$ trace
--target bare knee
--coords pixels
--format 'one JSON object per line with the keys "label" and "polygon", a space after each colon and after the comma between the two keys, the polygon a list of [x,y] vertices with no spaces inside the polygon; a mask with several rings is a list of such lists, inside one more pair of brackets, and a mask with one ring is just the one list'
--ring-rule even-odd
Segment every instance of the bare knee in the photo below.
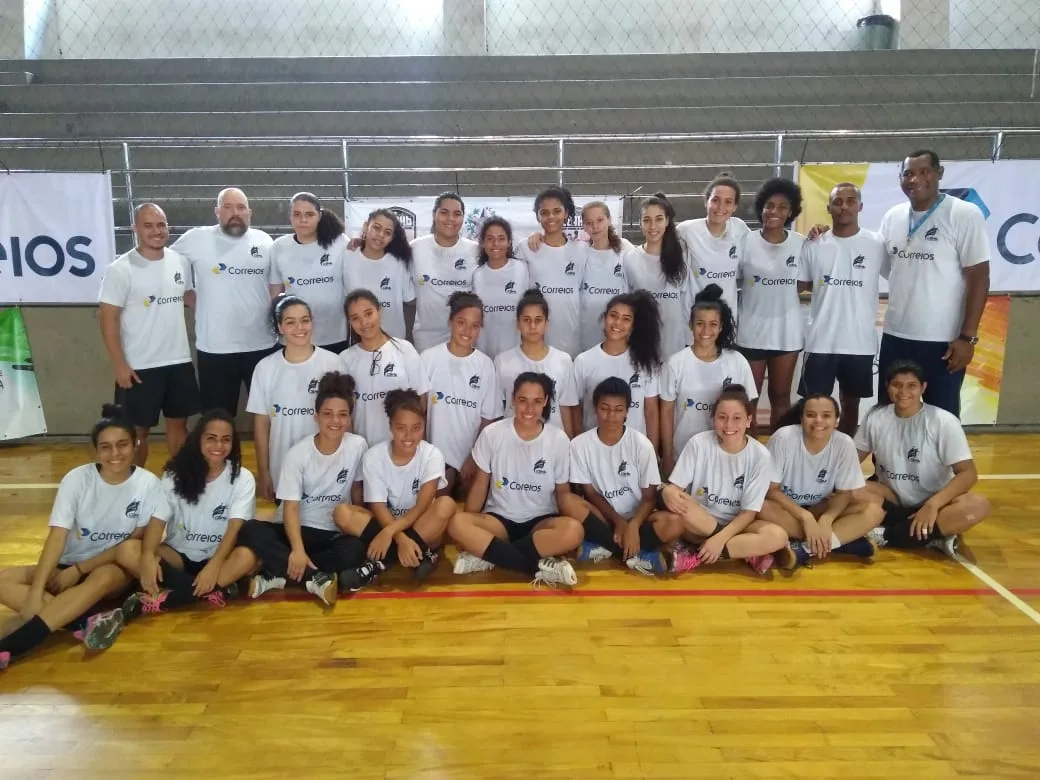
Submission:
{"label": "bare knee", "polygon": [[565,545],[567,549],[576,549],[581,545],[584,539],[584,529],[581,522],[571,517],[561,517],[558,522],[555,529],[559,535],[560,540],[562,545]]}
{"label": "bare knee", "polygon": [[137,571],[140,564],[140,559],[142,552],[142,544],[140,540],[134,539],[129,539],[119,544],[116,550],[116,564],[122,568],[131,571]]}
{"label": "bare knee", "polygon": [[778,525],[770,524],[760,528],[757,532],[770,546],[770,550],[779,550],[787,545],[789,541],[788,534]]}
{"label": "bare knee", "polygon": [[980,522],[990,514],[992,510],[992,506],[990,500],[984,495],[974,493],[970,493],[965,496],[965,504],[964,511],[965,519],[974,525]]}
{"label": "bare knee", "polygon": [[436,516],[447,522],[457,513],[457,504],[454,499],[449,496],[441,496],[435,499],[431,508]]}
{"label": "bare knee", "polygon": [[132,581],[124,570],[115,564],[106,564],[90,572],[84,579],[81,584],[85,585],[106,594],[119,590],[127,586]]}

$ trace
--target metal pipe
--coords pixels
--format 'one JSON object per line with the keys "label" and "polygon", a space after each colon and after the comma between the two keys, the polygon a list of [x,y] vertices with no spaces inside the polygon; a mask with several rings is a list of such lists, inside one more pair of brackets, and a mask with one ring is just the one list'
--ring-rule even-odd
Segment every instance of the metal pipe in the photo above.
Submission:
{"label": "metal pipe", "polygon": [[775,138],[774,151],[774,175],[779,178],[782,174],[783,162],[784,133],[778,133]]}
{"label": "metal pipe", "polygon": [[999,131],[994,135],[992,148],[991,159],[994,162],[1000,159],[1004,139],[1004,135],[1002,131]]}
{"label": "metal pipe", "polygon": [[122,145],[124,172],[124,177],[126,197],[128,206],[129,225],[134,225],[134,209],[133,186],[131,170],[131,161],[129,148],[129,144],[124,141]]}
{"label": "metal pipe", "polygon": [[557,144],[557,172],[558,186],[563,189],[564,183],[564,179],[565,143],[563,138],[559,138]]}
{"label": "metal pipe", "polygon": [[343,139],[341,143],[341,157],[343,181],[343,214],[345,219],[348,206],[349,198],[349,146],[347,140]]}

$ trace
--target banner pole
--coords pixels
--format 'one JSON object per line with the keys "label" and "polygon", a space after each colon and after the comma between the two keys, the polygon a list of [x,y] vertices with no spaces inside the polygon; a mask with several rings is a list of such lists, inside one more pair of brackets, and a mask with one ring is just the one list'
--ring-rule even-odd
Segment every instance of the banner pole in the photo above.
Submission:
{"label": "banner pole", "polygon": [[123,142],[122,146],[124,170],[124,176],[126,195],[128,206],[129,225],[133,227],[134,221],[134,203],[130,155],[129,146],[127,142]]}

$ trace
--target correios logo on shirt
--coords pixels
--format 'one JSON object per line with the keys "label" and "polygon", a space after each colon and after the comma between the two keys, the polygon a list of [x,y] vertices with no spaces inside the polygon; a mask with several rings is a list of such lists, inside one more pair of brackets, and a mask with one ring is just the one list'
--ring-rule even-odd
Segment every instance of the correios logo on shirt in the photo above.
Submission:
{"label": "correios logo on shirt", "polygon": [[861,288],[865,285],[862,280],[846,278],[840,278],[829,275],[823,275],[818,281],[819,286],[846,287],[852,287]]}
{"label": "correios logo on shirt", "polygon": [[765,286],[787,286],[796,284],[796,280],[792,278],[782,277],[770,277],[757,275],[753,275],[750,281],[750,286],[754,286],[758,285]]}
{"label": "correios logo on shirt", "polygon": [[339,471],[336,478],[336,484],[345,484],[349,477],[349,469],[344,468]]}
{"label": "correios logo on shirt", "polygon": [[[693,270],[694,278],[704,278],[713,280],[718,279],[724,279],[735,278],[737,273],[736,270],[722,271],[709,271],[703,267],[699,267]],[[735,247],[732,247],[730,256],[735,258]]]}
{"label": "correios logo on shirt", "polygon": [[338,494],[326,495],[310,495],[303,493],[301,497],[301,502],[310,504],[333,503],[340,503],[342,499],[342,496]]}
{"label": "correios logo on shirt", "polygon": [[825,468],[819,471],[816,477],[816,481],[821,484],[827,482],[828,470]]}
{"label": "correios logo on shirt", "polygon": [[313,277],[309,278],[288,276],[286,282],[286,287],[304,287],[321,284],[331,284],[335,282],[334,277],[330,276]]}
{"label": "correios logo on shirt", "polygon": [[527,483],[522,483],[515,481],[511,481],[505,477],[495,480],[495,485],[497,489],[506,489],[521,492],[541,492],[542,488],[540,485],[535,485]]}
{"label": "correios logo on shirt", "polygon": [[313,408],[307,407],[289,407],[276,403],[271,406],[269,414],[272,418],[281,416],[282,417],[308,416],[313,414]]}
{"label": "correios logo on shirt", "polygon": [[184,300],[183,295],[179,296],[157,296],[151,295],[144,299],[143,304],[144,308],[149,308],[154,305],[156,306],[174,303],[180,303]]}
{"label": "correios logo on shirt", "polygon": [[140,501],[134,500],[129,503],[125,509],[125,517],[128,519],[139,520]]}
{"label": "correios logo on shirt", "polygon": [[622,460],[620,464],[617,469],[617,475],[626,477],[630,476],[630,472],[627,461]]}
{"label": "correios logo on shirt", "polygon": [[704,502],[727,507],[740,507],[740,501],[719,495],[719,494],[711,491],[708,486],[704,486],[697,489],[696,493],[696,497]]}
{"label": "correios logo on shirt", "polygon": [[709,402],[701,401],[687,397],[685,404],[685,408],[689,409],[693,409],[697,411],[710,411],[711,407],[711,403]]}
{"label": "correios logo on shirt", "polygon": [[431,398],[431,404],[434,405],[442,404],[456,406],[461,406],[472,409],[478,408],[478,404],[474,401],[462,398],[439,391],[435,391]]}
{"label": "correios logo on shirt", "polygon": [[355,398],[358,400],[367,402],[372,401],[380,401],[384,399],[386,395],[386,391],[370,392],[362,393],[358,391],[355,391]]}
{"label": "correios logo on shirt", "polygon": [[809,493],[800,494],[793,491],[785,484],[782,488],[783,493],[797,503],[803,505],[808,505],[815,504],[824,498],[823,494]]}
{"label": "correios logo on shirt", "polygon": [[919,456],[919,449],[916,447],[911,447],[907,452],[906,458],[908,462],[913,463],[920,463]]}
{"label": "correios logo on shirt", "polygon": [[223,534],[215,533],[211,534],[196,532],[189,532],[187,526],[182,522],[178,524],[178,529],[185,534],[185,541],[197,543],[220,543],[223,539]]}
{"label": "correios logo on shirt", "polygon": [[536,460],[533,466],[534,473],[543,475],[546,473],[545,468],[546,463],[545,459],[541,459]]}
{"label": "correios logo on shirt", "polygon": [[892,471],[879,462],[876,465],[876,470],[883,478],[893,482],[899,481],[920,482],[920,478],[918,475],[904,472],[896,472]]}
{"label": "correios logo on shirt", "polygon": [[612,296],[622,294],[623,291],[619,288],[611,288],[590,286],[586,281],[581,284],[580,290],[591,295]]}
{"label": "correios logo on shirt", "polygon": [[106,531],[93,532],[88,528],[79,528],[79,539],[94,542],[120,542],[130,537],[130,533],[126,532],[104,532]]}
{"label": "correios logo on shirt", "polygon": [[[230,275],[243,275],[262,276],[266,274],[263,268],[241,267],[219,263],[211,268],[213,275],[225,274]],[[257,251],[254,257],[259,257],[259,250],[256,246],[252,248]]]}
{"label": "correios logo on shirt", "polygon": [[544,286],[540,284],[535,285],[539,291],[545,295],[570,295],[574,293],[574,287],[558,287]]}
{"label": "correios logo on shirt", "polygon": [[418,279],[419,286],[423,286],[427,285],[434,286],[444,286],[464,288],[469,287],[469,281],[460,279],[441,279],[425,274]]}

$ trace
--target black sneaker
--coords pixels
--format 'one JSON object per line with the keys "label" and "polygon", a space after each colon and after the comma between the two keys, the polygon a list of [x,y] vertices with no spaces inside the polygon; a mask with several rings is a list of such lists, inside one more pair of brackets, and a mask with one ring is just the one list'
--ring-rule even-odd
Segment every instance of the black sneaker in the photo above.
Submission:
{"label": "black sneaker", "polygon": [[340,573],[339,582],[340,593],[354,593],[359,591],[364,587],[372,583],[381,573],[385,572],[387,567],[383,561],[366,560],[362,565],[353,569],[344,570]]}
{"label": "black sneaker", "polygon": [[865,559],[873,557],[875,550],[874,546],[865,536],[851,541],[834,549],[832,553],[850,555]]}
{"label": "black sneaker", "polygon": [[430,576],[435,570],[439,561],[439,554],[429,549],[425,549],[421,560],[418,566],[414,571],[413,577],[417,580],[423,581]]}

